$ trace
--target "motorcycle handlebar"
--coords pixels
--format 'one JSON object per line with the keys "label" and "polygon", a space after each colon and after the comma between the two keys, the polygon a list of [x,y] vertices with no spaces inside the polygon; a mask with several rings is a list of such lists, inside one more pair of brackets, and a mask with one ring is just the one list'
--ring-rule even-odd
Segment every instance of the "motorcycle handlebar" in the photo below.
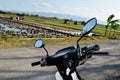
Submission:
{"label": "motorcycle handlebar", "polygon": [[46,61],[45,58],[42,58],[40,61],[34,62],[30,65],[33,66],[41,65],[41,67],[46,65]]}
{"label": "motorcycle handlebar", "polygon": [[100,49],[99,45],[96,45],[89,47],[84,51],[87,52],[91,52],[98,51]]}
{"label": "motorcycle handlebar", "polygon": [[34,62],[30,65],[32,66],[35,66],[40,64],[40,61],[36,61],[38,62]]}
{"label": "motorcycle handlebar", "polygon": [[81,49],[83,51],[81,51],[84,56],[87,56],[87,58],[91,58],[92,54],[94,51],[98,51],[100,49],[99,45],[96,44],[96,45],[88,47],[86,46]]}
{"label": "motorcycle handlebar", "polygon": [[[48,65],[53,65],[54,58],[50,57],[46,57],[48,58],[42,58],[40,61],[34,62],[30,65],[34,66],[39,65],[43,66]],[[89,53],[91,53],[95,51],[98,51],[100,49],[99,45],[93,45],[95,46],[87,47],[84,49],[83,47],[83,52],[85,55],[89,55]]]}

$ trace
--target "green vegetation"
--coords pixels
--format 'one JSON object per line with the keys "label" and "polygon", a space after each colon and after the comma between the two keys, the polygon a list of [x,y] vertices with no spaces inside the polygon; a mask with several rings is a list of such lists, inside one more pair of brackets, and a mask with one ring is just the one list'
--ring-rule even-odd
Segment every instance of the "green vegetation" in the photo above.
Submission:
{"label": "green vegetation", "polygon": [[78,25],[74,25],[73,22],[74,21],[70,21],[66,24],[64,24],[64,20],[63,19],[51,18],[40,17],[30,16],[25,16],[24,22],[29,22],[30,20],[30,22],[35,24],[39,24],[42,25],[40,24],[45,25],[49,25],[49,27],[55,28],[59,29],[66,30],[67,27],[67,31],[68,30],[72,29],[71,30],[77,29],[81,29],[82,27],[81,23],[78,23]]}
{"label": "green vegetation", "polygon": [[9,48],[20,47],[31,46],[34,42],[34,40],[23,40],[19,37],[15,37],[7,36],[0,36],[0,48]]}
{"label": "green vegetation", "polygon": [[114,37],[116,33],[115,30],[118,30],[120,21],[120,19],[114,19],[114,20],[112,19],[116,16],[113,14],[109,16],[107,20],[107,23],[106,28],[105,35],[107,35],[108,28],[109,30],[109,38],[111,35],[112,29],[113,31],[113,35]]}
{"label": "green vegetation", "polygon": [[[69,20],[65,23],[64,24],[65,19],[58,19],[55,17],[50,18],[44,17],[43,17],[36,15],[23,14],[24,16],[24,20],[20,20],[20,22],[24,23],[33,24],[41,25],[45,25],[49,27],[51,27],[57,29],[65,30],[69,30],[73,31],[77,29],[81,30],[84,22],[77,22],[77,24],[75,25],[73,20]],[[23,38],[19,37],[15,36],[17,37],[13,37],[6,35],[8,36],[0,36],[0,48],[7,48],[18,47],[22,47],[33,46],[34,42],[39,38]],[[77,37],[69,37],[67,38],[41,38],[45,41],[46,45],[66,45],[75,44],[77,39],[79,38]],[[97,25],[95,29],[92,31],[103,36],[104,35],[107,35],[107,32],[110,32],[115,34],[114,35],[114,36],[117,35],[115,36],[120,37],[120,33],[119,32],[113,33],[116,29],[117,28],[113,29],[114,31],[113,30],[112,32],[110,28],[106,28],[108,29],[104,28],[107,26],[103,25]],[[110,41],[108,38],[99,36],[100,37],[95,37],[85,38],[80,42],[83,44],[87,44],[89,40],[89,43],[97,42],[101,42]],[[11,16],[14,18],[12,19],[16,21],[16,13],[11,13],[7,12],[9,13],[0,12],[0,17],[7,16]],[[119,30],[120,30],[120,27],[118,27],[117,30]],[[109,24],[108,24],[108,26],[113,26]],[[107,31],[106,34],[105,33],[105,31]]]}
{"label": "green vegetation", "polygon": [[[25,47],[33,47],[34,43],[37,39],[40,39],[38,38],[22,38],[15,36],[17,37],[5,36],[0,36],[0,48],[10,48]],[[41,38],[44,42],[46,45],[46,46],[53,45],[75,45],[77,40],[79,37],[67,37],[65,38]],[[90,43],[88,44],[99,42],[104,42],[111,41],[107,38],[103,37],[86,37],[81,40],[81,44],[87,44]]]}
{"label": "green vegetation", "polygon": [[[24,20],[22,20],[22,22],[35,24],[39,24],[42,25],[40,24],[45,25],[49,25],[49,27],[62,29],[66,29],[67,27],[67,30],[78,29],[80,29],[81,31],[82,27],[81,22],[77,22],[79,23],[76,25],[72,24],[75,22],[71,20],[69,20],[65,25],[64,23],[64,19],[57,19],[56,17],[46,18],[48,17],[43,17],[36,15],[31,15],[27,14],[25,15],[24,13],[25,17],[24,15]],[[94,30],[94,32],[101,34],[104,34],[105,30],[105,25],[97,25],[97,26]],[[13,14],[8,13],[10,14],[3,14],[3,13],[0,15],[7,16],[12,16],[14,20],[16,20],[16,16],[15,13]],[[120,28],[117,29],[120,30]]]}

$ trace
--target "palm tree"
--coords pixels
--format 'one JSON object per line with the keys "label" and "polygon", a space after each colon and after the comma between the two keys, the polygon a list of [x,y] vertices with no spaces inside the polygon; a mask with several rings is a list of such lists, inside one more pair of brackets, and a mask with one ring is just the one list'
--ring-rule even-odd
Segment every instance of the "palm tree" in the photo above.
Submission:
{"label": "palm tree", "polygon": [[105,36],[106,36],[108,29],[109,26],[110,28],[109,37],[111,33],[112,28],[114,30],[113,37],[115,33],[115,30],[117,30],[119,25],[118,24],[120,21],[119,19],[117,19],[113,20],[113,18],[116,16],[113,14],[109,16],[107,20],[107,25],[105,26],[106,28],[105,32]]}
{"label": "palm tree", "polygon": [[[119,26],[119,24],[118,24],[120,21],[119,19],[115,19],[117,20],[112,20],[111,23],[111,29],[113,29],[114,30],[113,35],[114,37],[115,33],[115,30],[117,30]],[[111,32],[111,31],[110,30],[110,32]]]}
{"label": "palm tree", "polygon": [[114,18],[114,14],[113,14],[109,16],[107,20],[107,25],[104,27],[106,28],[105,32],[105,36],[106,36],[108,29],[108,28],[111,24],[112,19]]}

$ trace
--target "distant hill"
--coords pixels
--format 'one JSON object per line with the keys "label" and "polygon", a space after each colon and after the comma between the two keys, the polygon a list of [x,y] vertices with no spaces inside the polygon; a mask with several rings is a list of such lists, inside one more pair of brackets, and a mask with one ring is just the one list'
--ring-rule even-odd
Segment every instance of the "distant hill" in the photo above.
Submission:
{"label": "distant hill", "polygon": [[[75,21],[86,21],[90,19],[90,18],[78,16],[74,15],[66,14],[57,13],[45,12],[30,12],[16,11],[12,11],[14,10],[10,11],[10,12],[19,13],[31,14],[36,15],[47,17],[56,17],[60,19],[71,19]],[[107,24],[105,22],[101,21],[98,19],[98,24]],[[93,17],[94,17],[94,16],[93,15]],[[91,18],[92,18],[92,17],[91,16]]]}
{"label": "distant hill", "polygon": [[[45,17],[56,17],[60,19],[72,19],[72,20],[77,20],[77,21],[87,21],[89,19],[85,17],[75,16],[75,15],[69,15],[69,14],[59,14],[59,13],[37,13],[39,16],[45,16]],[[35,13],[36,14],[36,13]]]}
{"label": "distant hill", "polygon": [[[60,13],[42,13],[42,12],[29,12],[30,14],[36,14],[40,16],[44,16],[44,17],[56,17],[60,19],[72,19],[72,20],[76,20],[76,21],[86,21],[89,20],[90,18],[87,18],[87,17],[81,17],[82,16],[70,15],[70,14],[60,14]],[[105,22],[98,19],[98,24],[106,24]],[[94,17],[94,16],[93,16]],[[91,18],[92,18],[92,17]]]}

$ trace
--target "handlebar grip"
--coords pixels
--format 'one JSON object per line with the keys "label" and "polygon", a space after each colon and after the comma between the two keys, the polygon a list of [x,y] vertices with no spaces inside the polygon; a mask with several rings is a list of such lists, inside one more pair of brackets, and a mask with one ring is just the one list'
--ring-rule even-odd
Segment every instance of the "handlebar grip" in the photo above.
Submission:
{"label": "handlebar grip", "polygon": [[86,50],[86,52],[91,51],[98,51],[100,49],[99,45],[93,45],[95,46],[88,47]]}
{"label": "handlebar grip", "polygon": [[34,62],[30,65],[32,66],[35,66],[40,64],[40,61],[36,61],[38,62]]}
{"label": "handlebar grip", "polygon": [[84,47],[83,46],[82,51],[85,57],[86,56],[88,57],[86,58],[91,58],[92,57],[92,53],[95,51],[98,51],[100,49],[99,45],[96,44],[96,45],[89,47]]}

